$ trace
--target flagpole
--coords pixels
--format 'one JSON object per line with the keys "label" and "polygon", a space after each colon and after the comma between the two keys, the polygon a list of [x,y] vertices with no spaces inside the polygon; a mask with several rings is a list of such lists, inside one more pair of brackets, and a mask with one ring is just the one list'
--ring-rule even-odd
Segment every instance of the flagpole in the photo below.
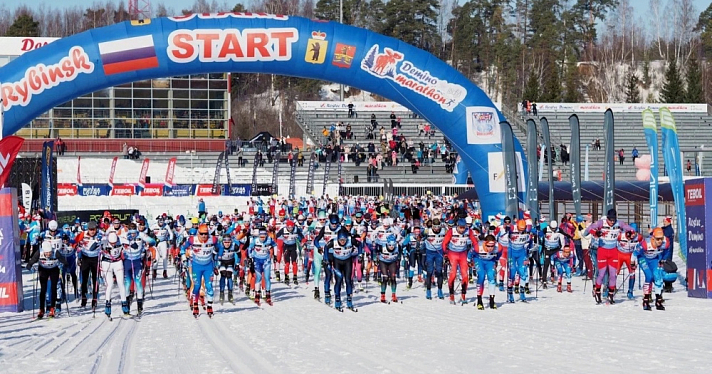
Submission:
{"label": "flagpole", "polygon": [[[0,140],[3,140],[4,120],[4,103],[2,99],[2,95],[0,93]],[[1,83],[0,85],[1,87]]]}

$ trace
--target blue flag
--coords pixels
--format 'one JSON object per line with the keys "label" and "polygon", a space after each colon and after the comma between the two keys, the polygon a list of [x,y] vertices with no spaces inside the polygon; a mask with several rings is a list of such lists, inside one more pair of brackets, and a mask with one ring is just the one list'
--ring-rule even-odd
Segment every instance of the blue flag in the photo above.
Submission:
{"label": "blue flag", "polygon": [[657,125],[652,109],[645,109],[642,113],[644,132],[649,153],[651,157],[650,170],[650,223],[651,227],[657,227],[658,205],[658,153],[657,130]]}
{"label": "blue flag", "polygon": [[677,227],[680,249],[679,253],[681,258],[686,261],[687,255],[687,230],[684,191],[684,185],[682,173],[682,162],[677,133],[675,121],[671,113],[668,108],[661,108],[659,111],[661,125],[663,157],[665,168],[670,179],[670,183],[673,195],[677,220]]}

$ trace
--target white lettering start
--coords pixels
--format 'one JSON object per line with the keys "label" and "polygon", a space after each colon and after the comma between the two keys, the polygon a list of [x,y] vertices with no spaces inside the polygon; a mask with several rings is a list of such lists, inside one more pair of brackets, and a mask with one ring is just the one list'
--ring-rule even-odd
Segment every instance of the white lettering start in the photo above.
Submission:
{"label": "white lettering start", "polygon": [[68,56],[64,57],[58,63],[48,66],[41,64],[28,68],[23,78],[19,82],[5,83],[2,84],[2,94],[4,109],[7,110],[17,105],[26,106],[30,103],[33,95],[41,94],[44,90],[53,88],[64,82],[72,81],[81,73],[91,74],[94,70],[94,64],[86,53],[82,47],[73,47],[69,52]]}
{"label": "white lettering start", "polygon": [[289,61],[292,56],[292,46],[299,38],[298,30],[294,28],[274,28],[272,29],[260,29],[190,30],[182,29],[171,32],[168,38],[168,45],[167,52],[169,59],[177,63],[188,63],[197,59],[202,62],[225,62],[229,61],[240,62],[265,61]]}

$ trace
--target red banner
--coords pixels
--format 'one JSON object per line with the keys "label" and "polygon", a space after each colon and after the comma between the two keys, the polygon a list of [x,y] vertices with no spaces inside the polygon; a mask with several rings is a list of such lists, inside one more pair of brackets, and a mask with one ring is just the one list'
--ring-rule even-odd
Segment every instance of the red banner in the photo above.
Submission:
{"label": "red banner", "polygon": [[80,166],[81,156],[78,156],[77,176],[77,183],[80,187],[82,185],[81,176]]}
{"label": "red banner", "polygon": [[134,186],[132,185],[116,185],[112,188],[111,192],[111,196],[130,196],[134,195]]}
{"label": "red banner", "polygon": [[69,183],[58,183],[57,186],[57,196],[75,196],[78,194],[78,190],[76,185]]}
{"label": "red banner", "polygon": [[143,196],[163,196],[163,185],[161,184],[148,184],[143,187],[143,190],[140,195]]}
{"label": "red banner", "polygon": [[149,165],[149,158],[145,158],[143,161],[139,179],[139,186],[144,187],[145,187],[147,174]]}
{"label": "red banner", "polygon": [[198,196],[217,196],[220,194],[214,194],[212,193],[213,185],[211,184],[198,184],[196,188],[195,195]]}
{"label": "red banner", "polygon": [[170,159],[168,163],[166,175],[164,181],[164,185],[167,187],[172,187],[174,183],[173,182],[174,176],[175,166],[177,159],[174,157]]}
{"label": "red banner", "polygon": [[108,183],[110,187],[113,187],[113,183],[114,175],[118,158],[119,157],[114,157],[112,161],[111,169],[110,170],[109,183]]}
{"label": "red banner", "polygon": [[16,136],[9,136],[0,140],[0,186],[1,188],[8,179],[13,163],[24,141],[23,138]]}

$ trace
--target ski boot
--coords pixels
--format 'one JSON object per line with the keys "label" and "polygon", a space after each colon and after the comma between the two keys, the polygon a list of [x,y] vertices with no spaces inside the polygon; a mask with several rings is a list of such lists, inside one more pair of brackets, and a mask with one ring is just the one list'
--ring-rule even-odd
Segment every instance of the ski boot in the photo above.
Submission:
{"label": "ski boot", "polygon": [[387,303],[385,293],[386,292],[382,292],[381,294],[381,298],[380,299],[381,303]]}
{"label": "ski boot", "polygon": [[255,293],[254,302],[258,305],[256,306],[260,306],[261,293],[260,291],[256,291]]}
{"label": "ski boot", "polygon": [[42,319],[44,316],[44,311],[40,309],[38,312],[37,317],[35,318],[39,319]]}
{"label": "ski boot", "polygon": [[162,275],[164,279],[167,279],[168,278],[167,271],[168,270],[163,270],[163,271]]}
{"label": "ski boot", "polygon": [[129,316],[130,314],[130,310],[126,301],[122,301],[122,311],[125,316]]}
{"label": "ski boot", "polygon": [[610,288],[608,292],[608,300],[609,304],[615,304],[614,297],[615,293],[615,289],[614,288]]}
{"label": "ski boot", "polygon": [[55,316],[55,308],[50,308],[50,310],[48,314],[49,319],[50,318],[54,318]]}
{"label": "ski boot", "polygon": [[106,317],[111,317],[111,301],[106,301],[105,306],[105,314],[108,316]]}
{"label": "ski boot", "polygon": [[95,298],[93,298],[91,302],[91,306],[92,308],[96,308],[98,304],[98,300]]}
{"label": "ski boot", "polygon": [[656,294],[656,299],[655,304],[656,310],[665,310],[665,308],[663,304],[663,299],[661,294]]}
{"label": "ski boot", "polygon": [[544,281],[542,283],[542,289],[547,289],[548,287],[547,283],[548,282]]}
{"label": "ski boot", "polygon": [[256,291],[254,290],[248,290],[248,297],[252,300],[254,300],[256,296]]}
{"label": "ski boot", "polygon": [[567,287],[566,290],[568,293],[572,293],[573,292],[572,289],[571,283],[567,283]]}
{"label": "ski boot", "polygon": [[476,306],[478,310],[484,310],[484,306],[483,304],[482,297],[483,296],[479,295],[477,297],[477,302]]}
{"label": "ski boot", "polygon": [[431,290],[432,289],[426,289],[426,299],[430,300],[432,299]]}
{"label": "ski boot", "polygon": [[602,296],[603,298],[607,298],[609,293],[608,290],[609,289],[603,289],[602,292]]}
{"label": "ski boot", "polygon": [[208,301],[207,310],[207,314],[211,319],[214,314],[213,310],[212,301]]}
{"label": "ski boot", "polygon": [[524,289],[524,293],[526,294],[530,294],[531,292],[528,284],[529,283],[525,284]]}
{"label": "ski boot", "polygon": [[497,309],[497,306],[494,300],[495,298],[495,296],[494,295],[490,295],[489,298],[489,308],[492,309]]}
{"label": "ski boot", "polygon": [[351,296],[347,296],[346,307],[349,309],[354,309],[352,301],[352,297]]}
{"label": "ski boot", "polygon": [[268,305],[272,305],[271,292],[266,290],[265,301]]}
{"label": "ski boot", "polygon": [[444,295],[441,288],[439,288],[437,292],[437,297],[441,300],[445,299],[444,298]]}
{"label": "ski boot", "polygon": [[228,290],[228,302],[233,303],[234,301],[232,290]]}
{"label": "ski boot", "polygon": [[423,280],[422,275],[419,274],[417,280],[419,283],[423,283]]}
{"label": "ski boot", "polygon": [[130,292],[128,296],[127,297],[127,303],[130,310],[133,300],[134,296],[134,292]]}
{"label": "ski boot", "polygon": [[408,279],[406,289],[409,290],[412,288],[413,280],[413,278],[412,277],[408,277]]}
{"label": "ski boot", "polygon": [[395,303],[399,302],[398,301],[398,297],[397,299],[396,293],[392,293],[391,301]]}
{"label": "ski boot", "polygon": [[143,299],[137,299],[137,310],[138,316],[141,316],[143,312]]}
{"label": "ski boot", "polygon": [[522,288],[520,287],[519,293],[521,302],[522,301],[525,302],[527,301],[526,294]]}
{"label": "ski boot", "polygon": [[276,280],[277,282],[281,282],[281,278],[280,271],[278,270],[275,271]]}
{"label": "ski boot", "polygon": [[331,297],[330,293],[325,293],[324,301],[326,303],[324,304],[331,305]]}
{"label": "ski boot", "polygon": [[313,290],[314,298],[315,299],[320,299],[320,291],[318,287],[315,287],[314,292]]}
{"label": "ski boot", "polygon": [[634,300],[634,296],[633,291],[632,289],[629,289],[627,293],[627,298],[630,300]]}
{"label": "ski boot", "polygon": [[455,297],[453,293],[450,293],[449,298],[450,304],[454,305],[456,304],[455,299]]}
{"label": "ski boot", "polygon": [[221,305],[223,304],[224,300],[224,291],[220,291],[219,296],[219,301]]}
{"label": "ski boot", "polygon": [[513,303],[515,302],[514,300],[513,293],[513,289],[512,287],[508,287],[507,290],[507,302],[509,303]]}
{"label": "ski boot", "polygon": [[648,311],[652,310],[650,303],[651,295],[649,294],[645,294],[643,300],[643,310]]}
{"label": "ski boot", "polygon": [[504,284],[503,282],[499,282],[498,284],[499,290],[503,292],[504,290],[505,292]]}
{"label": "ski boot", "polygon": [[467,299],[465,294],[461,294],[461,299],[460,301],[461,305],[464,305],[468,303]]}
{"label": "ski boot", "polygon": [[560,281],[557,285],[557,292],[560,293],[562,292],[562,284]]}
{"label": "ski boot", "polygon": [[295,285],[295,286],[299,284],[298,281],[297,277],[298,278],[295,274],[293,280],[293,285]]}
{"label": "ski boot", "polygon": [[157,269],[153,269],[152,272],[152,279],[154,279],[154,281],[157,277]]}
{"label": "ski boot", "polygon": [[285,285],[289,285],[290,283],[289,274],[285,274],[284,281]]}
{"label": "ski boot", "polygon": [[362,282],[358,282],[358,286],[357,286],[359,291],[361,292],[365,290]]}
{"label": "ski boot", "polygon": [[198,318],[199,314],[199,309],[198,302],[197,298],[193,298],[192,303],[192,313],[195,318]]}
{"label": "ski boot", "polygon": [[337,296],[335,299],[334,308],[337,310],[341,311],[342,310],[341,299],[340,301],[340,296]]}
{"label": "ski boot", "polygon": [[88,298],[84,297],[81,300],[81,304],[79,305],[83,308],[85,308],[87,304],[87,299]]}
{"label": "ski boot", "polygon": [[599,287],[595,287],[594,290],[594,297],[597,305],[598,304],[602,304],[602,299],[601,288]]}

